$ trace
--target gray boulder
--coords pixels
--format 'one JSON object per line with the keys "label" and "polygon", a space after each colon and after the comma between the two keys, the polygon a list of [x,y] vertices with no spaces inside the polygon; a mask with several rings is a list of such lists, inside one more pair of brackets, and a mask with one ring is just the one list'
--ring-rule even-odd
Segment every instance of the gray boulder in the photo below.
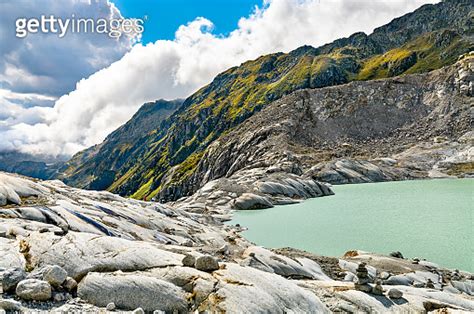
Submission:
{"label": "gray boulder", "polygon": [[403,297],[403,295],[402,291],[393,288],[388,291],[388,296],[393,299],[399,299]]}
{"label": "gray boulder", "polygon": [[3,273],[2,286],[4,292],[10,292],[15,291],[16,288],[18,283],[26,278],[27,276],[26,272],[22,269],[20,268],[13,268],[9,269]]}
{"label": "gray boulder", "polygon": [[76,280],[71,277],[67,277],[65,281],[63,282],[63,286],[66,290],[71,291],[77,288],[77,284]]}
{"label": "gray boulder", "polygon": [[244,193],[234,201],[234,206],[236,209],[243,210],[262,209],[269,208],[273,207],[272,203],[264,197],[251,193]]}
{"label": "gray boulder", "polygon": [[403,275],[398,275],[389,277],[388,279],[384,281],[384,284],[389,285],[401,285],[408,286],[413,284],[413,279],[409,278],[407,275],[401,274]]}
{"label": "gray boulder", "polygon": [[155,310],[162,310],[168,312],[188,312],[187,300],[185,292],[178,287],[166,281],[138,274],[106,273],[97,273],[91,272],[79,283],[78,290],[78,296],[82,299],[97,306],[106,307],[109,303],[113,302],[118,309],[130,310],[134,310],[140,307],[147,312],[152,312]]}
{"label": "gray boulder", "polygon": [[380,273],[380,278],[384,280],[388,279],[391,275],[390,274],[390,273],[384,271]]}
{"label": "gray boulder", "polygon": [[215,291],[200,305],[204,309],[212,309],[213,312],[246,313],[282,313],[286,312],[301,313],[330,313],[326,307],[318,298],[315,294],[298,286],[297,284],[278,275],[265,272],[249,267],[243,267],[230,263],[226,263],[225,268],[218,271],[220,281],[216,286]]}
{"label": "gray boulder", "polygon": [[71,298],[70,294],[66,293],[56,292],[57,293],[53,293],[53,301],[56,302],[62,302]]}
{"label": "gray boulder", "polygon": [[182,262],[183,266],[190,267],[194,267],[196,260],[196,259],[193,255],[189,254],[188,254],[183,258]]}
{"label": "gray boulder", "polygon": [[219,269],[219,264],[217,260],[217,259],[212,256],[208,255],[204,255],[197,258],[195,264],[195,268],[202,271],[211,272]]}
{"label": "gray boulder", "polygon": [[1,299],[0,297],[0,309],[7,311],[19,312],[21,309],[21,303],[12,299]]}
{"label": "gray boulder", "polygon": [[[122,239],[117,237],[99,236],[95,234],[85,233],[69,232],[61,238],[47,233],[36,233],[31,235],[28,240],[31,247],[30,253],[38,265],[57,265],[62,267],[67,271],[68,275],[76,280],[93,271],[115,271],[117,270],[128,271],[148,269],[154,267],[159,267],[180,265],[184,255],[174,253],[160,249],[154,243],[139,241],[133,241]],[[110,254],[114,252],[117,254]]]}
{"label": "gray boulder", "polygon": [[34,279],[27,279],[18,283],[16,290],[16,294],[21,298],[26,300],[45,301],[51,299],[52,294],[52,290],[51,285],[47,282],[42,280]]}
{"label": "gray boulder", "polygon": [[111,302],[106,305],[106,309],[107,311],[111,311],[115,310],[116,307],[114,303],[112,302]]}
{"label": "gray boulder", "polygon": [[67,277],[67,273],[64,269],[59,266],[55,265],[51,266],[47,266],[43,273],[43,280],[44,280],[51,284],[52,286],[57,287],[63,284],[65,281]]}

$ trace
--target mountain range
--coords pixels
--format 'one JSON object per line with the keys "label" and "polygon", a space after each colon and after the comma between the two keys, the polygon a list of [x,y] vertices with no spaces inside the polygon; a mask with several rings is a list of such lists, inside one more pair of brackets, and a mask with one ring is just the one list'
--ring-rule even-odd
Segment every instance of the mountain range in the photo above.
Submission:
{"label": "mountain range", "polygon": [[[80,188],[104,190],[140,199],[156,199],[170,201],[192,194],[212,179],[231,175],[240,169],[256,164],[255,160],[269,152],[279,152],[265,162],[279,164],[276,159],[296,155],[304,173],[317,164],[319,171],[312,170],[314,175],[321,180],[336,183],[342,180],[330,175],[337,161],[344,159],[366,160],[400,153],[418,142],[441,136],[448,141],[463,134],[471,126],[467,108],[454,108],[449,99],[439,104],[422,99],[439,91],[432,80],[449,75],[417,76],[455,63],[459,56],[471,52],[473,47],[473,3],[468,0],[446,0],[437,4],[424,6],[385,25],[374,30],[373,34],[356,33],[320,47],[302,46],[288,53],[277,53],[266,55],[227,70],[215,77],[213,81],[184,100],[168,101],[161,100],[146,104],[124,125],[108,136],[104,142],[79,153],[48,175]],[[379,180],[423,176],[415,171],[401,170],[395,174],[391,169]],[[275,126],[287,132],[274,137]],[[418,132],[409,130],[415,126],[425,127]],[[268,133],[255,132],[268,125]],[[437,110],[445,110],[445,115],[439,118]],[[294,125],[281,126],[289,120]],[[249,135],[258,133],[258,139]]]}

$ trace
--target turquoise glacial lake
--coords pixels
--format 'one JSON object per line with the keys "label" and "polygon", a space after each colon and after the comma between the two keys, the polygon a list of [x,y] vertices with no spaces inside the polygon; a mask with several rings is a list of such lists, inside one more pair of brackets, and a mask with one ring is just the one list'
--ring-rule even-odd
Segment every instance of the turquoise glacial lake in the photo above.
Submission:
{"label": "turquoise glacial lake", "polygon": [[356,249],[376,253],[387,254],[393,251],[399,251],[407,258],[424,258],[445,267],[474,272],[474,179],[441,179],[361,184],[333,186],[334,196],[310,199],[298,204],[288,205],[262,210],[244,211],[235,211],[232,223],[249,228],[242,234],[248,239],[257,244],[268,248],[293,247],[326,256],[341,256],[347,251]]}

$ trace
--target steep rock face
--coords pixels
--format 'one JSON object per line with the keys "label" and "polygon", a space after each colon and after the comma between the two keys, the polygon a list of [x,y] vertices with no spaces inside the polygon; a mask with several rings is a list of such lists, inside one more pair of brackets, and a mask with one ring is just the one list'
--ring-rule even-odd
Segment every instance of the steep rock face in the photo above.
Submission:
{"label": "steep rock face", "polygon": [[473,28],[473,20],[472,1],[468,0],[444,0],[442,5],[425,5],[413,12],[396,19],[389,24],[375,29],[372,35],[372,39],[378,43],[381,47],[386,49],[398,46],[405,42],[414,39],[420,32],[428,32],[439,29],[448,28],[457,29],[461,33],[467,33],[472,34]]}
{"label": "steep rock face", "polygon": [[176,111],[182,104],[183,100],[164,101],[166,100],[157,100],[159,101],[144,104],[134,116],[125,124],[113,132],[101,143],[77,154],[60,169],[61,173],[55,177],[65,181],[66,183],[84,188],[99,190],[103,190],[110,186],[116,178],[116,172],[131,158],[133,158],[135,151],[145,142],[145,138],[157,129],[162,122]]}
{"label": "steep rock face", "polygon": [[[359,33],[318,48],[303,46],[287,54],[280,53],[264,56],[228,70],[218,75],[211,84],[207,85],[185,100],[183,106],[160,125],[158,129],[127,150],[127,158],[111,167],[96,167],[97,171],[79,172],[75,177],[67,168],[64,178],[74,177],[69,182],[80,186],[103,188],[140,199],[166,195],[175,186],[189,184],[193,181],[198,165],[210,144],[273,101],[296,90],[337,85],[352,81],[388,77],[401,74],[424,72],[454,63],[459,55],[470,50],[473,44],[469,37],[472,32],[470,16],[473,4],[469,1],[445,1],[435,5],[424,6],[415,12],[394,21],[380,28],[370,35]],[[187,195],[194,189],[181,189],[182,193],[175,194],[172,199]],[[88,155],[82,162],[92,158],[90,164],[94,164],[95,155]],[[91,177],[100,181],[92,186]]]}
{"label": "steep rock face", "polygon": [[[291,173],[311,175],[320,180],[333,183],[350,183],[378,181],[430,176],[430,171],[446,158],[459,155],[458,163],[467,167],[465,174],[472,172],[473,155],[469,151],[473,144],[466,133],[472,129],[471,108],[473,104],[469,79],[474,71],[474,55],[465,57],[455,65],[425,74],[411,75],[390,79],[362,82],[354,82],[341,86],[319,89],[298,91],[274,102],[208,147],[191,177],[180,185],[169,183],[176,193],[177,185],[181,195],[190,194],[209,181],[221,177],[231,178],[242,169],[260,168]],[[165,188],[160,195],[164,200],[173,196]]]}

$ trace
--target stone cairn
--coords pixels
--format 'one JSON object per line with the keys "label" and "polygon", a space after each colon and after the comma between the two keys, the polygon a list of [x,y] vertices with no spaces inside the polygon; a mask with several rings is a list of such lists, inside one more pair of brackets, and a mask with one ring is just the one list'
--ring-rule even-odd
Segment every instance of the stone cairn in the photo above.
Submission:
{"label": "stone cairn", "polygon": [[375,281],[375,284],[373,288],[372,289],[371,293],[375,295],[383,295],[384,293],[383,287],[382,287],[381,283],[382,283],[380,279],[379,279]]}
{"label": "stone cairn", "polygon": [[359,291],[367,292],[371,292],[372,288],[371,287],[368,283],[369,283],[370,279],[368,275],[368,271],[364,262],[363,262],[359,264],[357,269],[356,270],[357,281],[355,284],[355,289]]}

